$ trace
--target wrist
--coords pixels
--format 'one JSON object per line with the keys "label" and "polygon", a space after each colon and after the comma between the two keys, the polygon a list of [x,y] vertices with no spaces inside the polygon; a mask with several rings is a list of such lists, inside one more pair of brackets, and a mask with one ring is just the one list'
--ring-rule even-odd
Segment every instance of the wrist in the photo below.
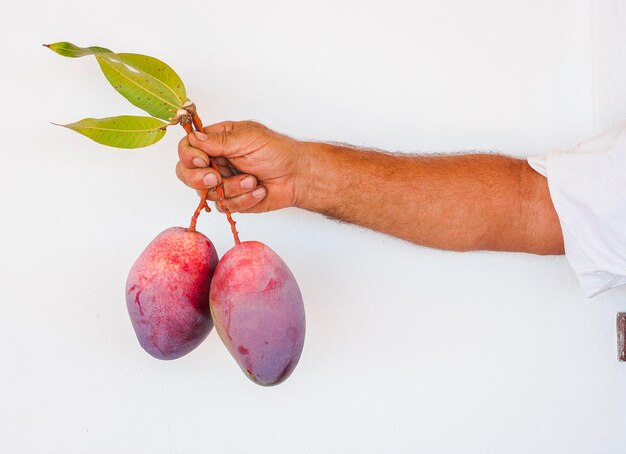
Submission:
{"label": "wrist", "polygon": [[298,208],[309,209],[311,185],[313,178],[312,174],[315,167],[316,154],[319,153],[317,149],[320,144],[312,142],[297,141],[297,161],[294,174],[294,195],[293,206]]}
{"label": "wrist", "polygon": [[324,143],[312,142],[299,142],[300,149],[298,154],[300,159],[298,165],[294,187],[295,197],[294,206],[306,210],[326,214],[333,205],[334,195],[342,191],[337,185],[341,183],[337,170],[342,167],[337,160],[341,154],[342,147]]}

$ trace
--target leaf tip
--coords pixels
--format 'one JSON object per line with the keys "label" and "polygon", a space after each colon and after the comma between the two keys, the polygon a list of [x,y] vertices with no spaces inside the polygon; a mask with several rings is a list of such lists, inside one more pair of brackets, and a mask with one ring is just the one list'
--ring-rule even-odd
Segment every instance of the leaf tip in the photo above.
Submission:
{"label": "leaf tip", "polygon": [[50,122],[51,125],[52,123],[52,125],[61,127],[68,128],[68,125],[53,123],[55,122]]}
{"label": "leaf tip", "polygon": [[50,44],[42,44],[42,46],[47,47],[45,48],[50,48]]}

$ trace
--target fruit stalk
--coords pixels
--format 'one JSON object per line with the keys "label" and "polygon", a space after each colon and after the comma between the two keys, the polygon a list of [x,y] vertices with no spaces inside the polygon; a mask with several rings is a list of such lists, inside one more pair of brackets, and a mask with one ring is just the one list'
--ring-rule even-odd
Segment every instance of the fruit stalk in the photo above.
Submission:
{"label": "fruit stalk", "polygon": [[[223,182],[216,187],[216,189],[218,196],[218,204],[220,208],[225,214],[230,225],[235,244],[240,244],[240,240],[236,228],[236,223],[233,218],[229,209],[224,202],[225,195],[223,186]],[[194,104],[191,104],[184,107],[191,116],[192,123],[196,130],[203,133],[203,125],[201,120],[198,115]],[[206,201],[208,193],[208,190],[203,190],[201,196],[201,201],[192,218],[191,224],[189,229],[194,232],[198,214],[204,209],[208,208]],[[219,173],[219,169],[215,159],[210,159],[210,166]],[[184,127],[188,134],[192,131],[187,131],[187,127]]]}
{"label": "fruit stalk", "polygon": [[197,232],[196,228],[197,220],[199,216],[203,209],[208,212],[211,211],[207,201],[208,190],[203,190],[201,196],[201,200],[192,217],[188,231],[193,232]]}
{"label": "fruit stalk", "polygon": [[[208,191],[206,190],[202,192],[200,203],[192,216],[188,230],[190,232],[196,232],[196,228],[197,220],[199,216],[203,209],[209,212],[211,211],[209,206],[207,202]],[[192,117],[190,113],[185,114],[180,116],[178,120],[188,135],[193,132],[193,121]]]}

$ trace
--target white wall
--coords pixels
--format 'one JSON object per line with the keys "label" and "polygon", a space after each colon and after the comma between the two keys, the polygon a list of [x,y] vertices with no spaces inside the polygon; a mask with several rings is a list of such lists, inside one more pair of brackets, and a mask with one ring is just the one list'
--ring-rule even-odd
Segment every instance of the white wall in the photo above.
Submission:
{"label": "white wall", "polygon": [[593,53],[595,113],[595,126],[597,130],[602,130],[626,118],[626,56],[626,45],[624,45],[626,37],[626,2],[617,0],[598,0],[591,1],[593,26]]}
{"label": "white wall", "polygon": [[[0,16],[3,58],[0,91],[4,106],[0,183],[0,451],[10,453],[380,453],[623,453],[626,449],[626,365],[616,362],[615,312],[626,310],[626,289],[618,289],[591,300],[584,297],[565,258],[495,253],[450,253],[426,249],[292,209],[265,215],[237,216],[243,239],[259,239],[278,251],[295,273],[305,298],[308,331],[302,361],[288,382],[270,389],[255,386],[242,375],[214,333],[198,350],[175,362],[157,362],[139,348],[126,313],[123,288],[128,269],[146,244],[163,228],[186,224],[197,197],[173,177],[179,131],[172,131],[158,146],[138,152],[108,150],[50,123],[136,112],[106,84],[93,60],[65,60],[40,47],[41,43],[63,40],[158,56],[178,70],[207,122],[252,118],[299,138],[342,141],[404,152],[486,149],[524,156],[572,146],[625,113],[626,92],[614,78],[626,65],[609,63],[624,52],[624,39],[617,43],[611,37],[625,21],[624,2],[573,0],[492,1],[488,0],[289,1],[167,2],[162,0],[93,2],[70,0],[63,2],[4,2]],[[201,218],[200,227],[224,253],[231,245],[227,223],[216,214]]]}

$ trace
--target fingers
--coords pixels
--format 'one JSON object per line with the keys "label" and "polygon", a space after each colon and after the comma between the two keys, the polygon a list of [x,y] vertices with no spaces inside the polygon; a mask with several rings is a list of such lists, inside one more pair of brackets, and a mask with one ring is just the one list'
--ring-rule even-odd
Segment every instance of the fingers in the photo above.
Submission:
{"label": "fingers", "polygon": [[210,159],[207,154],[191,145],[188,137],[184,137],[179,144],[178,151],[180,160],[176,167],[176,176],[187,185],[195,189],[199,190],[216,187],[223,179],[225,192],[228,197],[235,197],[254,190],[257,185],[256,178],[252,175],[238,173],[230,164],[226,158],[220,157],[214,158],[218,167],[219,173],[209,166]]}
{"label": "fingers", "polygon": [[[261,202],[262,202],[267,194],[267,189],[263,186],[259,186],[254,175],[235,175],[235,176],[223,179],[225,197],[224,202],[226,206],[232,212],[248,211],[252,210]],[[208,192],[207,199],[215,202],[219,211],[222,211],[219,201],[219,197],[217,191],[213,189]],[[198,194],[201,195],[202,191],[198,189]]]}
{"label": "fingers", "polygon": [[[259,186],[252,191],[233,197],[226,198],[223,202],[230,212],[254,211],[252,210],[263,201],[267,194],[267,189],[263,186]],[[219,211],[223,211],[220,202],[216,202],[216,206]],[[212,191],[208,194],[212,197],[216,194]]]}
{"label": "fingers", "polygon": [[257,123],[248,121],[238,122],[228,121],[205,127],[203,133],[196,131],[189,135],[189,142],[191,146],[204,152],[208,155],[214,157],[218,157],[222,156],[231,158],[244,155],[252,151],[250,148],[251,144],[258,144],[263,142],[263,137],[267,130],[265,127]]}
{"label": "fingers", "polygon": [[188,186],[195,189],[202,189],[213,188],[217,186],[221,180],[219,173],[211,168],[187,168],[182,161],[179,161],[176,167],[176,174],[179,179]]}
{"label": "fingers", "polygon": [[238,123],[244,123],[246,122],[225,121],[206,126],[206,124],[203,129],[205,133],[208,134],[223,133],[221,132],[231,131],[235,129]]}
{"label": "fingers", "polygon": [[204,159],[209,159],[205,154],[191,147],[181,145],[179,148],[179,154],[180,160],[177,164],[176,169],[176,175],[185,184],[195,189],[201,189],[214,188],[224,178],[225,190],[227,194],[238,195],[244,192],[248,192],[256,187],[256,179],[253,175],[241,174],[236,171],[221,158],[216,158],[216,162],[218,166],[219,173],[212,168],[208,167]]}
{"label": "fingers", "polygon": [[188,136],[186,136],[179,142],[178,149],[179,159],[185,167],[189,169],[196,168],[209,167],[210,159],[206,153],[199,149],[191,146]]}
{"label": "fingers", "polygon": [[[218,184],[223,183],[225,197],[224,204],[231,211],[235,212],[239,211],[254,212],[260,210],[259,205],[265,198],[268,190],[263,186],[259,186],[255,176],[241,173],[231,165],[230,158],[243,156],[262,147],[267,140],[267,128],[255,122],[223,122],[204,127],[204,133],[196,131],[183,138],[179,143],[178,150],[180,160],[176,167],[176,174],[182,182],[198,191],[215,188]],[[217,191],[211,190],[208,194],[208,200],[218,201]],[[216,161],[218,172],[210,167],[211,158]]]}
{"label": "fingers", "polygon": [[[257,187],[257,179],[252,175],[241,174],[223,179],[223,183],[225,198],[230,198],[242,195],[252,191]],[[216,201],[218,198],[216,191],[212,191],[209,195],[209,200]]]}
{"label": "fingers", "polygon": [[227,159],[219,157],[221,158],[212,158],[217,162],[218,169],[223,178],[225,178],[236,175],[241,173],[235,169],[228,161]]}
{"label": "fingers", "polygon": [[[200,150],[191,146],[186,136],[185,138],[180,141],[178,148],[179,159],[184,167],[188,169],[201,168],[205,168],[209,167],[210,159],[206,154]],[[228,177],[238,173],[225,158],[213,158],[217,162],[219,173],[224,177]]]}

